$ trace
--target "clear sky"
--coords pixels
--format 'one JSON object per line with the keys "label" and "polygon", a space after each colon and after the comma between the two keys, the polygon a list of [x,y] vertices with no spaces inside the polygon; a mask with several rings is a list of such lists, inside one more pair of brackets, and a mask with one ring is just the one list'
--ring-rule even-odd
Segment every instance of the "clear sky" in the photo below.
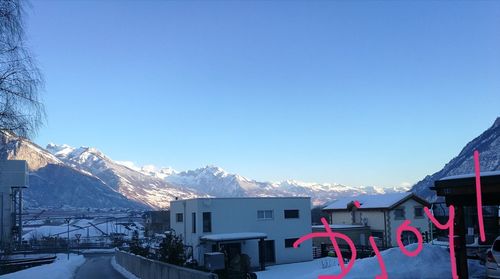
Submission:
{"label": "clear sky", "polygon": [[440,169],[461,150],[464,145],[492,125],[500,110],[500,1],[257,1],[235,2],[189,1],[41,1],[35,0],[27,11],[27,32],[29,43],[45,76],[46,84],[43,94],[48,116],[47,123],[33,140],[43,146],[50,142],[97,147],[114,160],[130,160],[139,165],[150,164],[184,170],[212,164],[253,179],[275,181],[287,179],[320,182],[336,182],[348,185],[396,186],[405,183],[413,183]]}

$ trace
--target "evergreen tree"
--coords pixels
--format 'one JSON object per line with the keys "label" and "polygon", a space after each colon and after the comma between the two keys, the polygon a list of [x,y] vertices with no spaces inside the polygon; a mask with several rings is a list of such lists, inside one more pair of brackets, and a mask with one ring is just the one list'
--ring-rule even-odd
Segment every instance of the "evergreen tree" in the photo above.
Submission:
{"label": "evergreen tree", "polygon": [[167,234],[167,235],[160,244],[159,255],[160,253],[160,261],[176,265],[183,265],[185,262],[184,246],[181,238],[173,234]]}

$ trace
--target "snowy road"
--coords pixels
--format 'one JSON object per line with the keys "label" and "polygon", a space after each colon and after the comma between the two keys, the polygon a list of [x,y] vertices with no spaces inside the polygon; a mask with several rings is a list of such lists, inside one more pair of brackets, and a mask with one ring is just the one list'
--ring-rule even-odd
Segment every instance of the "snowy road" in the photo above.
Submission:
{"label": "snowy road", "polygon": [[111,260],[114,254],[86,254],[85,257],[86,261],[76,272],[74,279],[104,278],[109,279],[126,279],[122,275],[113,268],[111,264]]}

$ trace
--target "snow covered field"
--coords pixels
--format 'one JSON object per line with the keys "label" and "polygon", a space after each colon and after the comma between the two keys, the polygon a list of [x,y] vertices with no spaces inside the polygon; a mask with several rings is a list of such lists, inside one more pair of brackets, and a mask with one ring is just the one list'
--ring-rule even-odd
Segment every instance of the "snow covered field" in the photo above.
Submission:
{"label": "snow covered field", "polygon": [[[143,225],[137,222],[116,221],[97,218],[98,219],[75,219],[70,222],[69,230],[70,238],[74,239],[78,233],[81,237],[82,242],[84,242],[91,238],[98,238],[103,236],[103,233],[119,233],[125,235],[126,240],[132,238],[134,231],[139,232],[139,237],[143,237],[144,231]],[[65,238],[67,234],[68,228],[67,224],[63,223],[58,225],[45,225],[35,228],[27,229],[23,236],[23,240],[27,240],[49,236],[58,236],[62,238]],[[89,224],[95,225],[93,227]]]}
{"label": "snow covered field", "polygon": [[57,259],[53,263],[30,268],[13,273],[7,274],[0,276],[0,279],[26,279],[30,278],[43,279],[65,279],[72,278],[77,268],[82,265],[85,261],[84,257],[81,255],[70,254],[69,261],[66,254],[57,254]]}
{"label": "snow covered field", "polygon": [[[435,278],[444,279],[451,278],[451,269],[449,253],[442,247],[426,244],[424,244],[423,250],[415,257],[409,257],[403,254],[398,248],[394,248],[381,252],[382,257],[385,263],[389,278],[405,279],[426,278],[430,279]],[[257,272],[258,279],[277,279],[281,278],[294,279],[316,279],[320,275],[333,275],[340,274],[340,268],[335,258],[323,258],[307,262],[283,265],[279,265],[268,267],[266,271]],[[376,256],[370,258],[360,259],[356,260],[350,272],[345,278],[372,279],[381,272]],[[484,267],[475,261],[470,261],[469,266],[469,272],[472,278],[484,278]],[[412,244],[406,248],[411,251],[416,249],[416,244]]]}

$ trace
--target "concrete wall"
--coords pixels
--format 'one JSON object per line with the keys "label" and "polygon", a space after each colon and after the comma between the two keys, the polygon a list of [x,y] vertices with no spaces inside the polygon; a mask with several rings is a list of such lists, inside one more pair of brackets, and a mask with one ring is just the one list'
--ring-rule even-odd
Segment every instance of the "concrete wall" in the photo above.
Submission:
{"label": "concrete wall", "polygon": [[120,251],[116,251],[115,255],[117,263],[128,271],[135,275],[137,277],[143,279],[214,279],[218,279],[218,275],[211,273],[203,272],[195,270],[164,263],[158,261],[147,259],[143,257]]}

